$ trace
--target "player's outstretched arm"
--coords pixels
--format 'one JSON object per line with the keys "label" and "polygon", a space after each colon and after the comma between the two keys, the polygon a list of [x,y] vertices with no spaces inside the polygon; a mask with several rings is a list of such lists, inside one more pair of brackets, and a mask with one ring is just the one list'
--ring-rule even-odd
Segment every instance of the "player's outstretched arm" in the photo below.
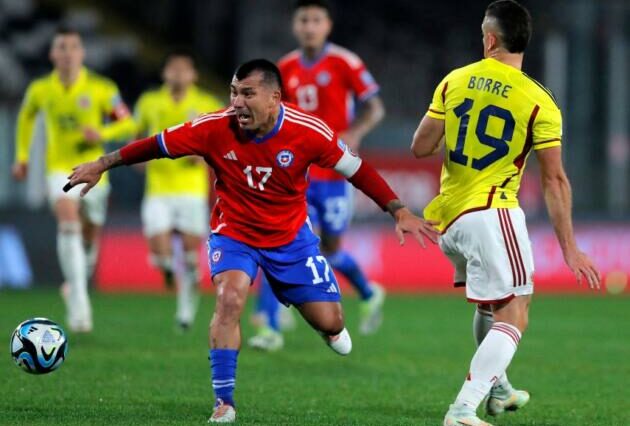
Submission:
{"label": "player's outstretched arm", "polygon": [[[390,213],[394,218],[396,222],[396,233],[399,239],[401,246],[405,241],[404,234],[409,233],[425,248],[424,236],[434,243],[437,243],[438,231],[433,227],[434,223],[425,220],[413,214],[398,198],[398,197],[378,172],[371,165],[353,156],[348,158],[348,154],[344,157],[348,164],[344,167],[344,159],[340,160],[341,166],[335,168],[345,175],[351,183],[369,197],[384,210]],[[348,172],[353,169],[355,172]]]}
{"label": "player's outstretched arm", "polygon": [[432,155],[439,151],[443,143],[445,128],[444,120],[433,118],[425,114],[414,134],[411,149],[412,152],[416,158],[421,158]]}
{"label": "player's outstretched arm", "polygon": [[565,261],[580,283],[584,277],[590,287],[599,289],[601,280],[600,273],[586,254],[580,251],[574,237],[571,214],[572,206],[571,185],[562,166],[561,147],[553,147],[536,151],[541,170],[541,179],[543,192],[549,215],[564,256]]}
{"label": "player's outstretched arm", "polygon": [[81,191],[80,195],[85,196],[98,182],[105,171],[121,165],[130,165],[164,157],[163,153],[160,149],[156,137],[153,136],[148,138],[142,139],[131,143],[118,150],[100,157],[95,161],[81,164],[73,168],[72,174],[68,177],[69,181],[62,189],[66,192],[78,184],[85,184]]}

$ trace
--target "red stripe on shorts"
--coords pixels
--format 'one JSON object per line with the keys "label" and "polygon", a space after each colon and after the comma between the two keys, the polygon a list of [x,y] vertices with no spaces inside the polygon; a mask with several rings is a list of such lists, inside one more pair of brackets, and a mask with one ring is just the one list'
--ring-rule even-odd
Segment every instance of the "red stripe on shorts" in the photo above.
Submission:
{"label": "red stripe on shorts", "polygon": [[502,213],[502,209],[497,209],[500,225],[509,259],[513,280],[513,286],[516,287],[517,283],[517,274],[515,266],[515,261],[513,257],[511,245],[509,242],[508,235],[506,230],[507,226],[504,222],[504,219]]}
{"label": "red stripe on shorts", "polygon": [[525,285],[527,282],[526,272],[522,258],[520,249],[512,221],[508,210],[505,210],[505,213],[509,230],[515,245],[515,253],[517,257],[517,264],[522,274],[521,278],[522,278],[520,285]]}

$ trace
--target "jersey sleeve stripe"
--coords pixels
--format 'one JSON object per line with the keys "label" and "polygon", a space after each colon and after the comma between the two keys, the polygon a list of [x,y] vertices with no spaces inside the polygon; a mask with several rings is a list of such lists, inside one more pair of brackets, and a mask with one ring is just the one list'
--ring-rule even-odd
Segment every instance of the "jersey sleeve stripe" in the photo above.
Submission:
{"label": "jersey sleeve stripe", "polygon": [[194,127],[207,121],[215,120],[227,117],[233,115],[235,115],[235,111],[233,109],[229,109],[222,113],[218,114],[209,114],[197,117],[197,118],[192,121],[192,126]]}
{"label": "jersey sleeve stripe", "polygon": [[558,104],[552,92],[547,88],[539,82],[527,74],[523,72],[523,75],[526,77],[534,83],[546,93],[551,99],[555,105],[559,108]]}
{"label": "jersey sleeve stripe", "polygon": [[445,82],[441,94],[442,99],[442,103],[445,104],[446,101],[445,98],[448,86],[448,82]]}
{"label": "jersey sleeve stripe", "polygon": [[306,114],[294,109],[286,107],[286,109],[289,113],[294,115],[297,118],[301,118],[319,125],[323,130],[333,135],[334,133],[330,127],[323,121],[315,116]]}
{"label": "jersey sleeve stripe", "polygon": [[170,158],[171,156],[166,146],[165,140],[164,137],[164,132],[159,132],[156,136],[160,150],[164,155]]}
{"label": "jersey sleeve stripe", "polygon": [[299,113],[294,110],[286,108],[286,114],[296,119],[305,121],[310,123],[320,128],[323,132],[328,134],[331,138],[335,133],[321,120],[314,117]]}
{"label": "jersey sleeve stripe", "polygon": [[429,108],[429,111],[435,114],[444,115],[445,115],[445,112],[438,111],[434,109]]}
{"label": "jersey sleeve stripe", "polygon": [[358,96],[359,101],[364,102],[371,98],[379,93],[380,89],[381,88],[377,85],[372,85],[374,86],[371,86]]}
{"label": "jersey sleeve stripe", "polygon": [[561,138],[553,138],[551,139],[550,139],[534,142],[533,145],[537,145],[547,143],[559,141],[561,141]]}
{"label": "jersey sleeve stripe", "polygon": [[285,120],[293,123],[298,124],[311,129],[319,133],[320,134],[329,141],[332,141],[332,136],[327,134],[320,129],[320,128],[308,123],[308,122],[293,118],[292,116],[287,114],[286,116],[285,114]]}

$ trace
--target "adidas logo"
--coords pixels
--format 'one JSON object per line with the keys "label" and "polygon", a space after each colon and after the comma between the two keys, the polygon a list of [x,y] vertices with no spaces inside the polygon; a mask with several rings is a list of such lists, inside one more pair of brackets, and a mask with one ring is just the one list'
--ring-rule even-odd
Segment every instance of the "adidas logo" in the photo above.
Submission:
{"label": "adidas logo", "polygon": [[223,157],[224,159],[233,160],[237,160],[237,157],[234,151],[232,149],[231,151],[224,155]]}
{"label": "adidas logo", "polygon": [[336,293],[338,292],[336,286],[333,284],[331,284],[326,292],[329,293]]}

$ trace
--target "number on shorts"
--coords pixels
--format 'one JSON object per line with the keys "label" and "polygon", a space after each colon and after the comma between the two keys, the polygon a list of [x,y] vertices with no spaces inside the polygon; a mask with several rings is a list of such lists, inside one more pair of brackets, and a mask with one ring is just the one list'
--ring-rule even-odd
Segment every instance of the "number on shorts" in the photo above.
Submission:
{"label": "number on shorts", "polygon": [[[319,255],[314,257],[313,256],[309,257],[305,265],[310,268],[314,277],[312,281],[314,285],[319,284],[325,282],[330,282],[330,268],[328,262],[324,256]],[[324,278],[321,277],[317,269],[317,265],[316,261],[324,264],[325,268],[324,273]]]}

